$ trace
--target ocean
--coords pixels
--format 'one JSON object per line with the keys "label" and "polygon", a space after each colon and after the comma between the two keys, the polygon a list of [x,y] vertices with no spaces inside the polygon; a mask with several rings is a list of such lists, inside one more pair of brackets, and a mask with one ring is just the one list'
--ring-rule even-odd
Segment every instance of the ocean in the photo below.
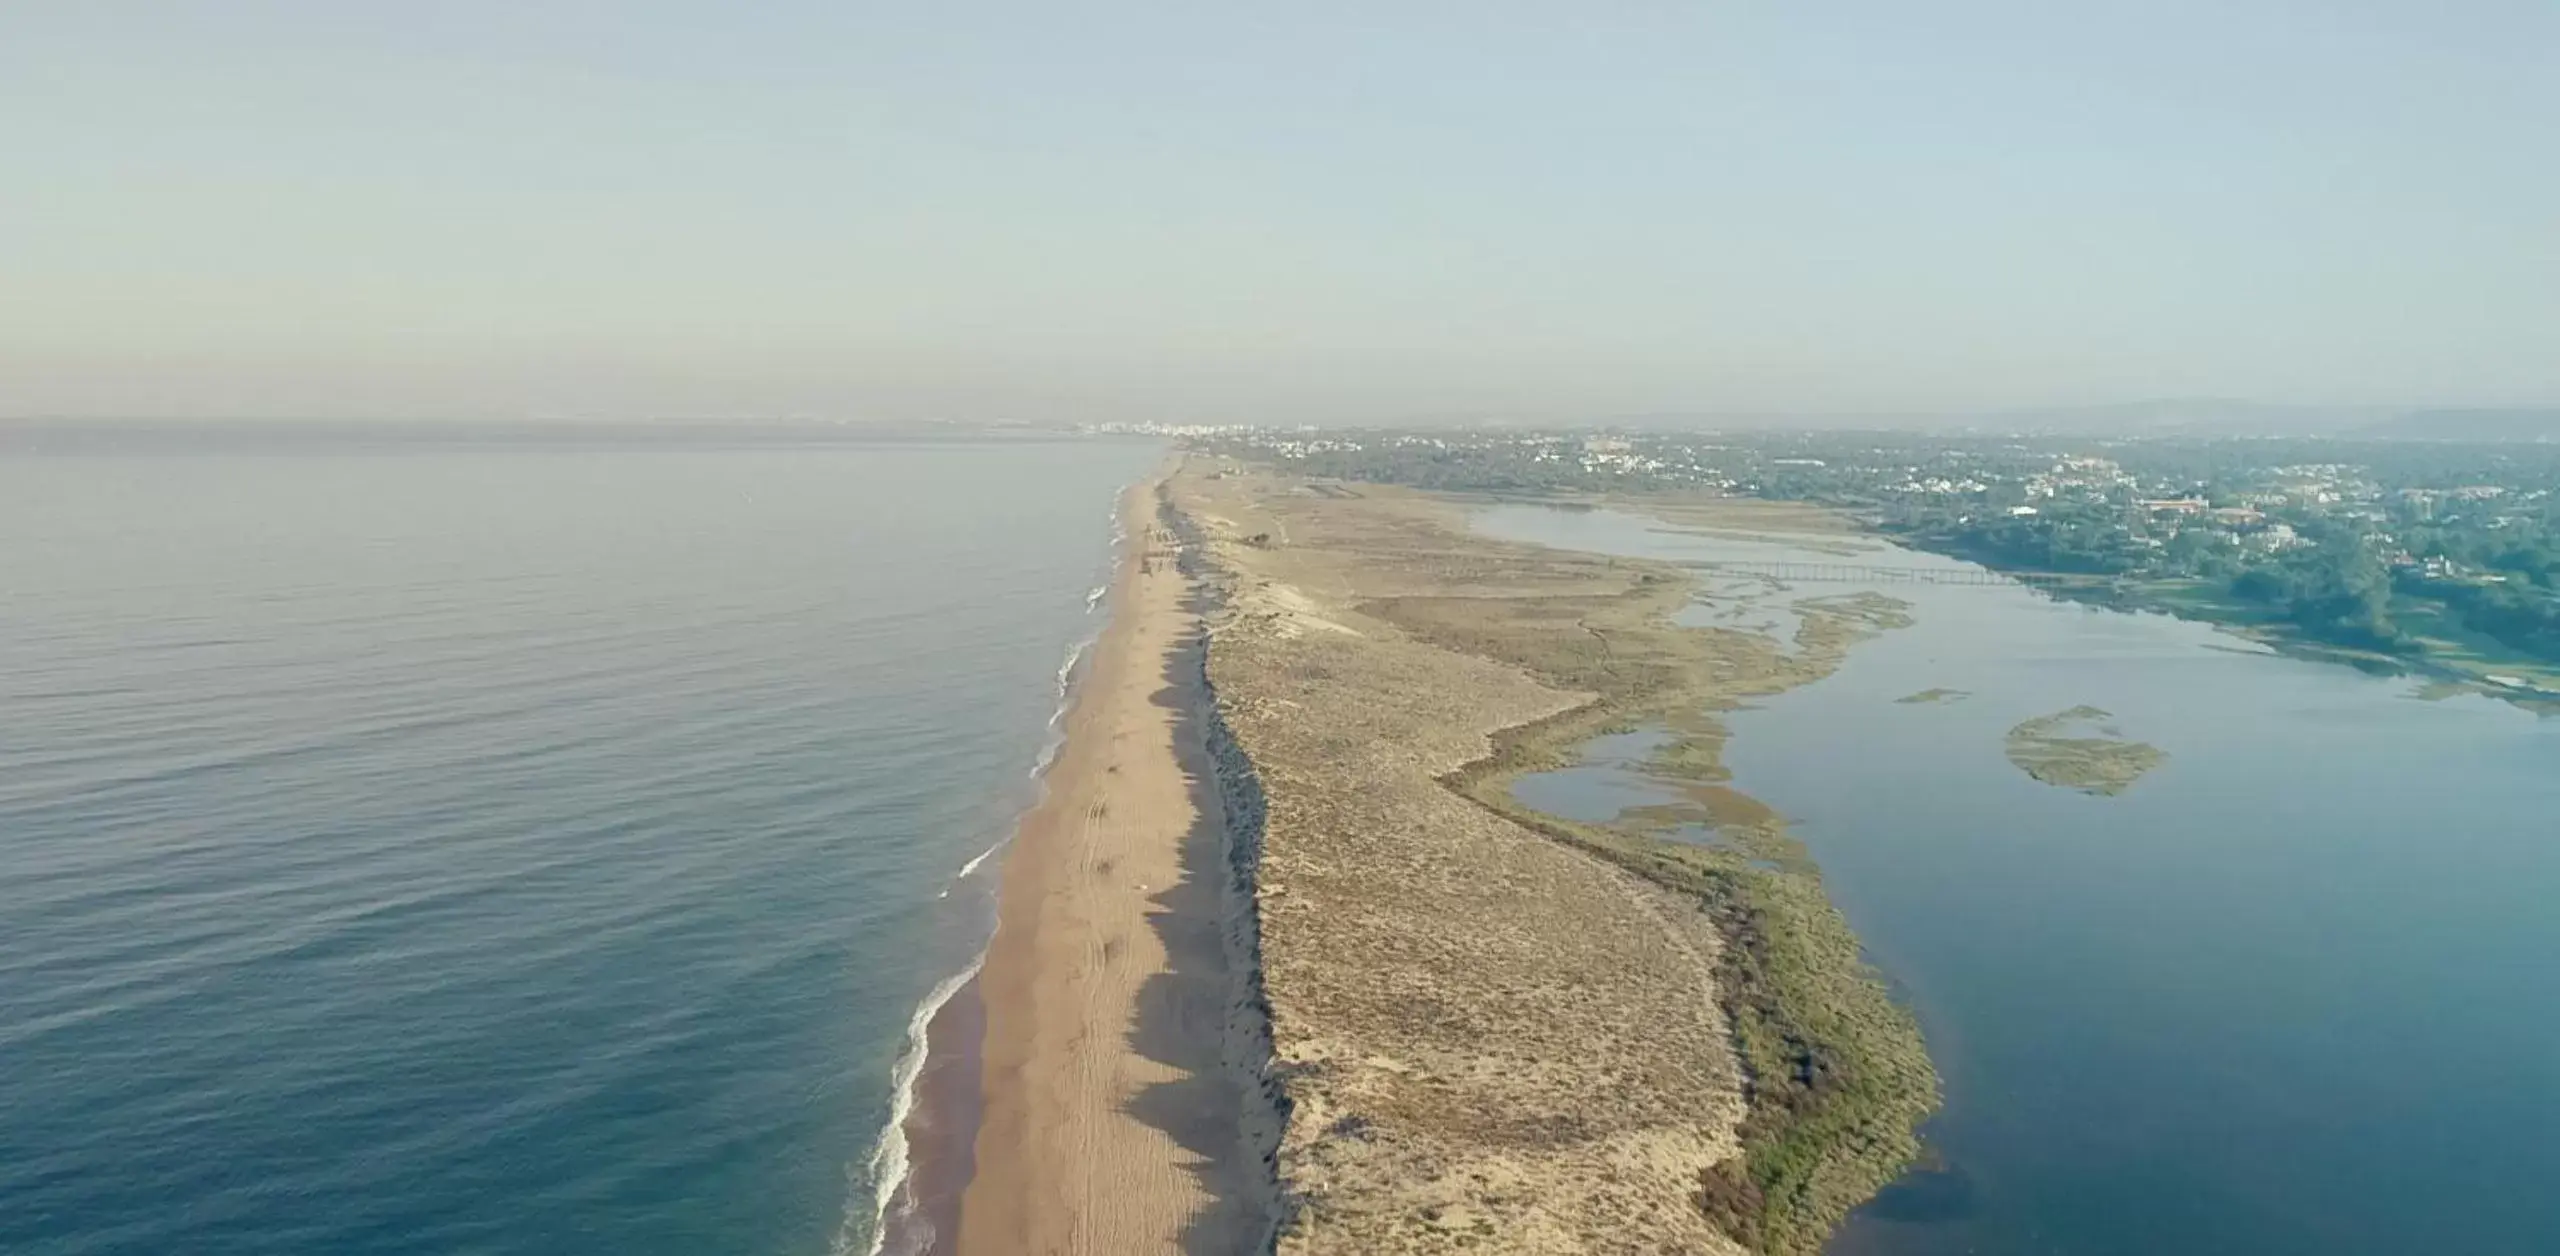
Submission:
{"label": "ocean", "polygon": [[15,1255],[865,1253],[891,1148],[882,1146],[928,996],[968,966],[991,926],[994,848],[1033,796],[1078,645],[1100,626],[1116,493],[1163,453],[1130,441],[918,441],[513,432],[195,429],[0,443],[0,1250]]}
{"label": "ocean", "polygon": [[[2420,683],[2280,656],[2204,625],[2052,601],[2017,585],[1896,584],[1872,589],[1910,603],[1916,622],[1857,646],[1834,675],[1727,715],[1732,784],[1787,815],[1876,966],[1916,1013],[1945,1084],[1946,1108],[1923,1130],[1932,1159],[1851,1219],[1831,1245],[1832,1256],[2350,1256],[2428,1252],[2528,1256],[2560,1251],[2560,1154],[2546,1133],[2560,1112],[2560,916],[2549,903],[2560,876],[2560,724],[2483,696],[2432,697]],[[2117,798],[2088,796],[2031,781],[2003,752],[2011,726],[2085,702],[2169,759]],[[1841,563],[1836,553],[1673,532],[1627,514],[1502,506],[1478,516],[1487,532],[1571,548],[1690,561]],[[1623,764],[1641,756],[1641,732],[1595,747],[1592,764],[1522,782],[1532,805],[1610,813],[1660,793]],[[1979,570],[1935,555],[1882,547],[1855,562],[1952,572]],[[1778,599],[1855,591],[1858,584],[1801,584]],[[1957,691],[1949,702],[1901,702],[1928,689]]]}

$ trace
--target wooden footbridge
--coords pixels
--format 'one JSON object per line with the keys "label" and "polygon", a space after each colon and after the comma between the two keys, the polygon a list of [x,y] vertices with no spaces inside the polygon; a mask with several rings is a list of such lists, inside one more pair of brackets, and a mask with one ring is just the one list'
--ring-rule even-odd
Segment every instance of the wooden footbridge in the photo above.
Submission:
{"label": "wooden footbridge", "polygon": [[2088,578],[2057,573],[2035,572],[1997,572],[1977,567],[1924,567],[1812,562],[1749,562],[1693,561],[1682,565],[1705,572],[1770,579],[1787,583],[1838,583],[1969,586],[1995,586],[2013,583],[2049,584]]}

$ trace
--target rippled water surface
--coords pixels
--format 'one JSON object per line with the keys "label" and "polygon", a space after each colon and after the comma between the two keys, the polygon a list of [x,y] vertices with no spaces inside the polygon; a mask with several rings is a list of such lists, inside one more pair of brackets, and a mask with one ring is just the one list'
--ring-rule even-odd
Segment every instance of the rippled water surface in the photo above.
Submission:
{"label": "rippled water surface", "polygon": [[366,445],[335,440],[118,444],[0,456],[0,1251],[22,1256],[104,1253],[820,1253],[859,1240],[871,1206],[863,1172],[916,999],[975,950],[985,927],[985,875],[953,881],[1027,800],[1066,650],[1095,627],[1085,597],[1107,570],[1113,495],[1158,455],[1140,444]]}
{"label": "rippled water surface", "polygon": [[[2413,684],[2271,655],[2198,624],[2055,603],[2016,586],[1956,587],[1896,582],[1872,589],[1910,602],[1917,622],[1858,646],[1834,676],[1732,714],[1726,760],[1738,786],[1788,815],[1874,959],[1916,1009],[1946,1083],[1947,1107],[1927,1132],[1939,1163],[1889,1191],[1842,1232],[1834,1256],[2096,1256],[2560,1252],[2560,912],[2560,724],[2481,697],[2421,702]],[[1481,515],[1486,531],[1573,548],[1687,561],[1841,563],[1962,571],[1953,560],[1885,548],[1857,557],[1672,532],[1624,514],[1512,506]],[[2089,797],[2031,781],[2004,757],[2005,731],[2020,721],[2087,702],[2170,759],[2118,798]],[[1627,773],[1602,746],[1596,765],[1533,786],[1572,805],[1621,806]],[[1858,584],[1803,583],[1779,598],[1854,592]],[[1726,627],[1758,620],[1711,610],[1690,622]],[[1931,688],[1962,691],[1950,702],[1899,702]]]}

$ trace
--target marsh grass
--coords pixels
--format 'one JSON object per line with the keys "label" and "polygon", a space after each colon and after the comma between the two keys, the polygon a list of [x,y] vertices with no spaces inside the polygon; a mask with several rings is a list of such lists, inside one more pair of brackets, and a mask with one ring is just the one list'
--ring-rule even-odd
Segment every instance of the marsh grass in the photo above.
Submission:
{"label": "marsh grass", "polygon": [[[1909,623],[1905,605],[1871,593],[1808,601],[1796,652],[1781,651],[1757,634],[1672,626],[1668,617],[1694,595],[1685,574],[1666,569],[1616,596],[1557,600],[1517,616],[1483,598],[1459,607],[1430,599],[1387,599],[1364,608],[1438,644],[1518,665],[1552,684],[1594,694],[1585,705],[1496,734],[1490,754],[1443,778],[1451,789],[1510,820],[1696,900],[1722,935],[1719,990],[1749,1084],[1742,1159],[1715,1167],[1699,1183],[1697,1202],[1736,1241],[1757,1252],[1798,1256],[1817,1252],[1838,1221],[1901,1173],[1920,1152],[1914,1128],[1938,1103],[1938,1084],[1915,1023],[1863,959],[1855,935],[1824,894],[1814,862],[1773,812],[1728,788],[1722,753],[1728,733],[1711,714],[1827,675],[1860,638]],[[1655,725],[1674,734],[1640,765],[1646,775],[1682,786],[1689,804],[1637,809],[1609,825],[1578,822],[1528,808],[1510,790],[1520,776],[1574,765],[1591,738]],[[1701,824],[1718,834],[1715,843],[1672,840],[1665,830]]]}
{"label": "marsh grass", "polygon": [[2046,784],[2100,796],[2119,795],[2166,760],[2166,753],[2151,745],[2126,738],[2118,728],[2103,722],[2113,718],[2103,709],[2082,705],[2021,722],[2006,734],[2006,753],[2011,762],[2033,779]]}

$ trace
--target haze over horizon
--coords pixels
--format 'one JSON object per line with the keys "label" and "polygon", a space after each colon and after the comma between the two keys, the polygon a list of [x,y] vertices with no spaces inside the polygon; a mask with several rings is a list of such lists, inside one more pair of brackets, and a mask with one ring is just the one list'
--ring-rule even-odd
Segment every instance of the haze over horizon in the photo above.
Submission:
{"label": "haze over horizon", "polygon": [[1601,14],[1510,4],[1388,13],[1333,4],[1258,15],[1118,4],[1074,12],[991,4],[911,10],[790,2],[743,12],[699,4],[382,6],[271,0],[223,6],[107,2],[13,13],[0,40],[0,416],[641,418],[760,414],[889,419],[1391,421],[1430,416],[1923,413],[2075,407],[2156,397],[2238,397],[2356,409],[2560,403],[2560,167],[2537,159],[2560,107],[2560,8],[2516,2],[2090,6],[1622,6]]}

